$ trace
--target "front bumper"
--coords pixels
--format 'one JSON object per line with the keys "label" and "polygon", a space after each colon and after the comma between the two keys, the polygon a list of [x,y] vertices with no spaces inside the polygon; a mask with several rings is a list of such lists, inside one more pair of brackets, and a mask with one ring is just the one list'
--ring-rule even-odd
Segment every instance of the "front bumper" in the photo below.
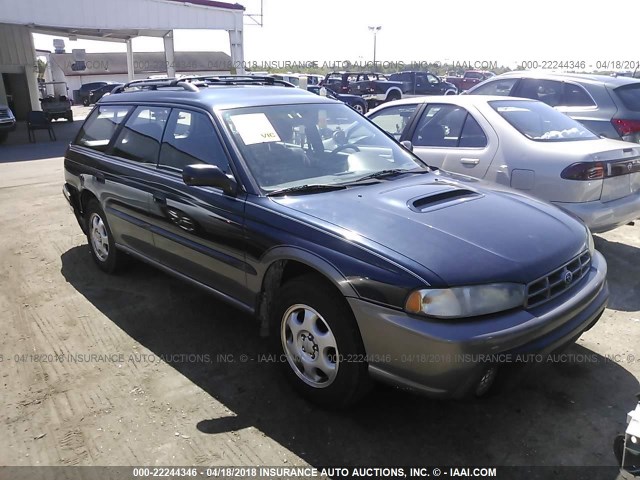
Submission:
{"label": "front bumper", "polygon": [[12,121],[8,121],[0,122],[0,132],[10,132],[15,130],[16,128],[16,121],[14,120],[10,120]]}
{"label": "front bumper", "polygon": [[577,203],[551,202],[555,205],[574,214],[583,220],[593,233],[602,233],[640,218],[640,191],[619,199],[606,202],[597,201]]}
{"label": "front bumper", "polygon": [[349,302],[358,324],[364,344],[371,375],[382,381],[435,396],[448,397],[462,397],[474,389],[489,367],[495,366],[495,358],[513,359],[531,354],[548,354],[575,340],[598,320],[606,306],[609,295],[606,279],[607,265],[601,254],[595,250],[590,270],[575,287],[541,306],[528,310],[520,310],[468,320],[444,321],[415,316],[350,297]]}

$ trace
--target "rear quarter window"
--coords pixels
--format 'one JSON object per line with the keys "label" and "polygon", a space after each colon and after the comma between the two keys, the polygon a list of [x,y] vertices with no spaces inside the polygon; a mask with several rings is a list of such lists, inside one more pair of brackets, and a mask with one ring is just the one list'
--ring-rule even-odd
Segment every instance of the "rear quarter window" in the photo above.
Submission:
{"label": "rear quarter window", "polygon": [[616,88],[614,91],[625,107],[626,108],[632,111],[640,111],[640,82],[639,82]]}
{"label": "rear quarter window", "polygon": [[126,106],[101,106],[94,109],[83,125],[76,139],[75,144],[100,151],[105,151],[118,126],[126,117],[132,107]]}

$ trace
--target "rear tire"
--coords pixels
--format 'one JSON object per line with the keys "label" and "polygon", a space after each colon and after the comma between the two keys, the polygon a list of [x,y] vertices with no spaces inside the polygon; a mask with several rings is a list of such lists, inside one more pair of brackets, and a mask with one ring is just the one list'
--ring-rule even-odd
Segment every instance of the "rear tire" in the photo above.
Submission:
{"label": "rear tire", "polygon": [[358,401],[369,389],[371,382],[364,359],[365,351],[357,324],[347,303],[342,298],[336,299],[339,292],[318,275],[306,274],[288,281],[280,290],[271,316],[272,336],[274,347],[281,356],[281,365],[287,379],[298,393],[313,402],[328,408],[337,409],[348,407]]}
{"label": "rear tire", "polygon": [[6,132],[0,132],[0,144],[4,143],[6,141],[8,137],[8,133]]}
{"label": "rear tire", "polygon": [[86,229],[86,233],[90,251],[94,261],[100,269],[107,273],[111,274],[115,273],[123,268],[127,262],[126,254],[117,250],[112,232],[109,226],[105,215],[99,203],[96,199],[91,199],[88,203],[85,213]]}

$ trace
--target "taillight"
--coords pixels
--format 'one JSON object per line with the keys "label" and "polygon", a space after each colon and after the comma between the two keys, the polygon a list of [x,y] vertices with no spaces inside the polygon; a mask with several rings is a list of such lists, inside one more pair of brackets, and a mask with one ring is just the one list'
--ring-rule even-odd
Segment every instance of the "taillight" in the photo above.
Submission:
{"label": "taillight", "polygon": [[640,140],[640,120],[612,119],[611,121],[614,127],[620,136],[623,140],[638,143]]}
{"label": "taillight", "polygon": [[575,163],[565,168],[561,174],[561,178],[565,179],[586,181],[603,179],[606,175],[605,165],[601,162],[581,162],[579,163]]}

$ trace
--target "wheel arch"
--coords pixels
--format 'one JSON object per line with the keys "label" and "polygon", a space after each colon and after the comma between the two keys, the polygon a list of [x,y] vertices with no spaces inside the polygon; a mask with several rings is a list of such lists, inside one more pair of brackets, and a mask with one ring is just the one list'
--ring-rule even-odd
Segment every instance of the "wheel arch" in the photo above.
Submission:
{"label": "wheel arch", "polygon": [[336,267],[326,260],[311,252],[293,247],[282,247],[271,250],[263,259],[264,272],[259,281],[259,292],[256,303],[256,315],[260,323],[260,331],[262,336],[269,336],[269,315],[274,302],[275,296],[280,286],[286,282],[296,277],[307,274],[312,274],[316,275],[330,285],[343,297],[359,297],[352,285]]}

